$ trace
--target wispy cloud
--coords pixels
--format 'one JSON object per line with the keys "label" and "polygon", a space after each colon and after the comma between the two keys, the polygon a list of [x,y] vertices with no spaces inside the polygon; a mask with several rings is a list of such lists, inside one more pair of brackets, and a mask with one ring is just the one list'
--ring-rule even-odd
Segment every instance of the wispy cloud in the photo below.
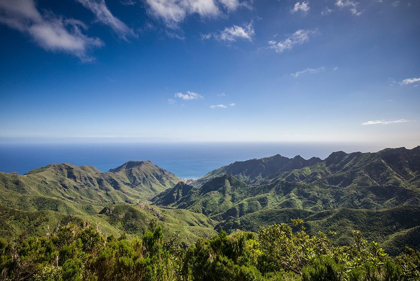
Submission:
{"label": "wispy cloud", "polygon": [[400,119],[398,120],[390,121],[382,120],[368,121],[361,124],[364,125],[376,125],[380,124],[384,125],[400,123],[405,123],[410,122],[410,120],[404,119]]}
{"label": "wispy cloud", "polygon": [[173,28],[177,28],[179,23],[183,21],[186,16],[193,14],[197,14],[201,17],[214,17],[220,14],[220,11],[216,4],[214,0],[192,0],[188,1],[182,0],[145,0],[148,5],[148,12],[157,18],[162,19],[168,27]]}
{"label": "wispy cloud", "polygon": [[346,7],[350,9],[350,12],[354,15],[359,16],[363,13],[357,10],[358,3],[354,1],[348,0],[337,0],[335,4],[336,6],[340,8],[344,8]]}
{"label": "wispy cloud", "polygon": [[82,4],[86,8],[92,11],[95,16],[97,21],[103,24],[108,26],[123,40],[127,41],[127,37],[132,36],[136,36],[134,32],[129,28],[120,20],[113,15],[110,11],[106,5],[105,0],[75,0]]}
{"label": "wispy cloud", "polygon": [[402,80],[400,83],[400,85],[404,85],[402,86],[409,85],[415,83],[420,82],[420,78],[409,78]]}
{"label": "wispy cloud", "polygon": [[399,6],[401,2],[400,1],[396,1],[391,4],[394,8],[395,7]]}
{"label": "wispy cloud", "polygon": [[237,0],[219,0],[220,3],[230,12],[234,11],[239,7],[242,5],[248,5],[248,3],[241,3]]}
{"label": "wispy cloud", "polygon": [[231,103],[227,105],[224,104],[210,105],[210,108],[213,109],[227,109],[229,107],[233,107],[237,105],[235,103]]}
{"label": "wispy cloud", "polygon": [[226,109],[227,107],[227,106],[223,104],[220,104],[216,105],[210,105],[210,108],[213,109]]}
{"label": "wispy cloud", "polygon": [[349,0],[337,0],[335,4],[337,6],[341,8],[344,7],[356,7],[357,5],[357,3],[353,1]]}
{"label": "wispy cloud", "polygon": [[78,20],[58,17],[51,13],[43,15],[38,11],[33,0],[0,0],[0,22],[10,27],[28,35],[39,45],[43,48],[49,51],[59,51],[71,54],[77,57],[84,62],[92,61],[94,58],[88,54],[89,50],[103,46],[103,42],[98,38],[92,38],[85,35],[81,32],[87,30],[87,26],[82,22]]}
{"label": "wispy cloud", "polygon": [[334,11],[328,7],[326,7],[321,11],[321,15],[328,15],[332,13]]}
{"label": "wispy cloud", "polygon": [[300,75],[307,74],[315,74],[321,72],[325,70],[325,67],[322,67],[318,68],[314,68],[316,69],[308,68],[304,69],[306,70],[299,71],[295,73],[291,73],[291,75],[295,78],[299,77]]}
{"label": "wispy cloud", "polygon": [[185,40],[185,37],[182,32],[173,32],[166,30],[165,29],[165,33],[169,38],[181,40]]}
{"label": "wispy cloud", "polygon": [[358,16],[359,16],[363,13],[361,12],[359,12],[356,8],[351,8],[350,11],[353,15]]}
{"label": "wispy cloud", "polygon": [[177,102],[173,99],[169,99],[167,100],[169,104],[173,104]]}
{"label": "wispy cloud", "polygon": [[188,16],[193,15],[197,15],[203,18],[213,18],[225,15],[224,14],[224,10],[229,13],[234,11],[241,7],[252,8],[251,4],[252,0],[248,1],[230,0],[144,0],[147,4],[147,9],[148,13],[157,18],[163,20],[167,27],[175,29],[178,28],[179,24]]}
{"label": "wispy cloud", "polygon": [[317,30],[298,30],[292,35],[288,38],[283,41],[275,42],[277,41],[269,41],[269,49],[272,49],[279,53],[281,53],[285,51],[286,50],[292,50],[295,45],[299,45],[308,42],[311,36],[317,34]]}
{"label": "wispy cloud", "polygon": [[310,8],[309,6],[309,2],[301,2],[303,3],[297,2],[291,10],[290,12],[292,13],[296,13],[300,11],[305,14],[309,12]]}
{"label": "wispy cloud", "polygon": [[175,93],[175,95],[174,96],[183,100],[187,100],[185,101],[192,100],[203,99],[203,96],[193,92],[189,91],[187,91],[186,94],[180,93]]}
{"label": "wispy cloud", "polygon": [[227,27],[223,30],[219,32],[202,35],[202,40],[207,40],[213,38],[217,40],[232,42],[234,42],[240,39],[245,40],[252,41],[252,37],[256,34],[255,33],[253,25],[253,20],[249,23],[242,27],[240,26],[234,25],[231,27]]}

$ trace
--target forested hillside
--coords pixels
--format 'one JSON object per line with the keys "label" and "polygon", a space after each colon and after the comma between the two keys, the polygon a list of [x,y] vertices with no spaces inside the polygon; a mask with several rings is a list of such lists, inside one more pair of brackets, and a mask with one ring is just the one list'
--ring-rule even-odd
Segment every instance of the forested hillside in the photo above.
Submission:
{"label": "forested hillside", "polygon": [[143,235],[149,228],[150,222],[155,221],[160,225],[165,236],[169,239],[177,239],[182,245],[192,245],[200,238],[208,238],[220,231],[225,231],[229,234],[242,230],[257,233],[261,228],[280,223],[290,224],[291,219],[303,219],[306,232],[312,236],[321,231],[325,233],[335,232],[329,239],[336,247],[351,245],[354,230],[360,230],[369,241],[374,240],[390,255],[397,256],[404,251],[405,245],[420,250],[420,146],[413,149],[388,149],[375,153],[353,153],[335,152],[325,159],[313,158],[306,160],[299,156],[290,159],[279,155],[271,157],[234,163],[210,172],[203,177],[194,181],[181,179],[148,161],[130,161],[108,172],[102,172],[90,166],[76,166],[69,164],[54,164],[31,171],[24,175],[0,173],[0,234],[7,241],[13,241],[20,237],[42,236],[70,223],[75,224],[88,223],[105,236],[119,237],[123,235],[130,240]]}

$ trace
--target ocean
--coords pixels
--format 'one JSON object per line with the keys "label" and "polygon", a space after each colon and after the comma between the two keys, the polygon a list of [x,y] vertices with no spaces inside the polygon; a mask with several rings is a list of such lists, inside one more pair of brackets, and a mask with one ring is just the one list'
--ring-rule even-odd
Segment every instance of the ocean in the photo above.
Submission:
{"label": "ocean", "polygon": [[383,148],[370,145],[351,144],[289,143],[154,143],[139,143],[135,144],[0,144],[0,172],[15,172],[22,174],[34,169],[54,163],[70,163],[78,166],[83,165],[91,165],[102,171],[107,171],[111,168],[115,168],[130,160],[148,160],[182,178],[198,178],[219,167],[238,161],[271,156],[278,154],[287,157],[292,157],[299,155],[306,159],[316,156],[323,159],[333,152],[341,150],[348,153],[357,151],[366,152],[376,152]]}

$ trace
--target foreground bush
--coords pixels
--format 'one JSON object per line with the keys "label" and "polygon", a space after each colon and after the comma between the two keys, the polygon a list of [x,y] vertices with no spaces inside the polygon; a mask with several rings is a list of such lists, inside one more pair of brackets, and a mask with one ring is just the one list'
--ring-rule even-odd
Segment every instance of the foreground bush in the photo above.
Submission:
{"label": "foreground bush", "polygon": [[261,229],[258,234],[239,231],[228,236],[224,231],[210,239],[200,239],[188,248],[183,247],[175,241],[164,240],[161,226],[154,226],[141,237],[127,240],[125,236],[119,238],[105,237],[91,226],[84,223],[80,225],[69,224],[56,230],[53,234],[43,237],[21,238],[14,242],[7,242],[0,239],[0,280],[123,280],[242,280],[304,280],[420,280],[420,252],[407,248],[405,253],[395,258],[390,257],[374,242],[365,241],[360,232],[353,232],[354,241],[352,245],[337,247],[332,244],[327,235],[320,233],[315,236],[309,236],[305,231],[302,220],[293,220],[294,227],[283,224],[276,224]]}

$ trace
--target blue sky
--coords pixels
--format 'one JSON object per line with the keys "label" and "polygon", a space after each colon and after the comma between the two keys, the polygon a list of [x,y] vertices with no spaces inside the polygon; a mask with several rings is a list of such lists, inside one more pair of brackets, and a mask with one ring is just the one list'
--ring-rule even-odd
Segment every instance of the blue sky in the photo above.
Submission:
{"label": "blue sky", "polygon": [[66,0],[60,1],[0,0],[0,138],[0,142],[21,141],[80,142],[205,141],[332,142],[377,143],[392,147],[401,146],[412,147],[420,144],[420,2],[412,0],[364,0],[277,1],[259,0],[250,1],[228,0]]}

